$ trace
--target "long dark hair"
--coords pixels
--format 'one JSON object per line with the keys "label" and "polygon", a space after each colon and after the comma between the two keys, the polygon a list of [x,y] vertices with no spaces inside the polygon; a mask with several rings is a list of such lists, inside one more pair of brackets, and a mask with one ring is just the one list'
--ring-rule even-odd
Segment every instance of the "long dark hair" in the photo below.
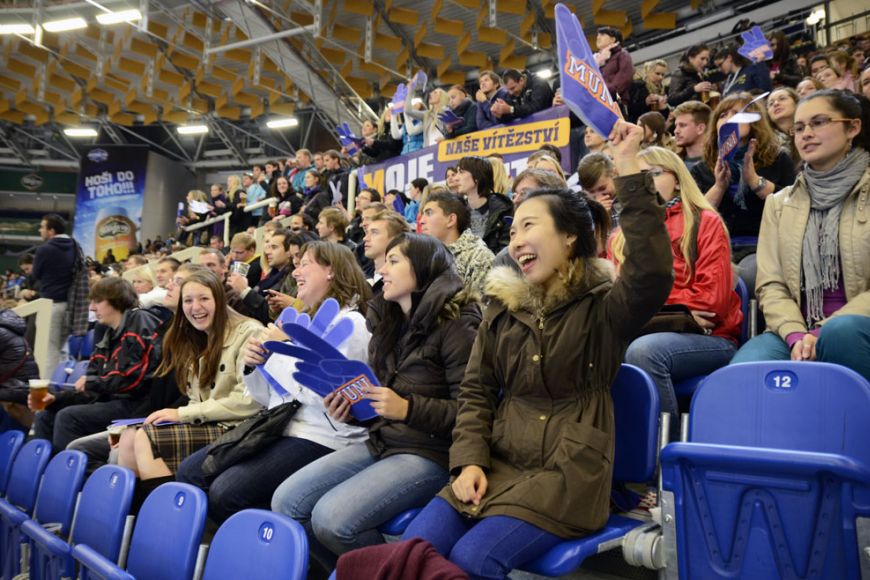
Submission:
{"label": "long dark hair", "polygon": [[[186,395],[186,388],[192,376],[197,377],[200,385],[211,385],[215,380],[226,339],[236,326],[248,319],[228,306],[223,284],[216,274],[207,269],[198,270],[190,272],[179,288],[177,308],[163,342],[163,351],[161,363],[156,372],[157,376],[165,376],[174,371],[179,390]],[[215,304],[214,320],[210,332],[202,332],[193,327],[183,312],[183,288],[190,283],[199,283],[211,291]]]}
{"label": "long dark hair", "polygon": [[[385,254],[397,247],[409,261],[416,280],[416,289],[412,294],[412,305],[410,317],[413,321],[414,314],[428,288],[438,278],[453,269],[453,257],[443,244],[431,236],[412,233],[403,233],[392,239],[385,250]],[[389,354],[393,352],[403,334],[408,327],[406,318],[397,302],[385,301],[384,315],[373,332],[370,361],[377,376],[385,380],[387,371],[386,361]],[[414,329],[418,332],[430,329]]]}
{"label": "long dark hair", "polygon": [[553,220],[556,231],[564,234],[576,236],[569,258],[573,260],[593,258],[597,253],[595,233],[595,226],[587,198],[568,189],[559,189],[538,189],[528,193],[523,199],[522,204],[539,197],[544,201]]}

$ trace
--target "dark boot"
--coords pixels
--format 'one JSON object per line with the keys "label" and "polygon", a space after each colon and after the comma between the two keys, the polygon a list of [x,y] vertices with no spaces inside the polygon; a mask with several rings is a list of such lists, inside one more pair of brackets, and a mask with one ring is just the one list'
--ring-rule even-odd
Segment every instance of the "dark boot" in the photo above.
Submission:
{"label": "dark boot", "polygon": [[175,476],[166,476],[164,477],[153,478],[138,481],[135,488],[130,510],[130,515],[138,516],[140,510],[146,499],[156,488],[165,483],[175,481]]}

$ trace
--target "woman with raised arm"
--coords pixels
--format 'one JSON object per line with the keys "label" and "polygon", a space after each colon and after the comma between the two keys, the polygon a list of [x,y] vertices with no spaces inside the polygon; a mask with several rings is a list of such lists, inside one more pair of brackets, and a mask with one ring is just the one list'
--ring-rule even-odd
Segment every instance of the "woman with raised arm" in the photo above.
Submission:
{"label": "woman with raised arm", "polygon": [[608,518],[614,444],[613,404],[609,392],[627,346],[647,320],[658,312],[668,295],[673,281],[671,246],[664,224],[664,210],[649,172],[641,173],[637,160],[643,129],[620,121],[613,133],[615,161],[619,172],[615,187],[623,208],[621,223],[626,235],[626,259],[620,276],[614,283],[610,264],[594,258],[596,247],[592,219],[585,198],[566,189],[536,190],[528,193],[516,211],[511,228],[510,253],[523,271],[493,270],[486,288],[492,300],[479,330],[459,394],[459,408],[450,451],[451,481],[411,524],[403,538],[423,537],[473,577],[505,578],[512,569],[534,559],[564,539],[582,537],[602,527]]}

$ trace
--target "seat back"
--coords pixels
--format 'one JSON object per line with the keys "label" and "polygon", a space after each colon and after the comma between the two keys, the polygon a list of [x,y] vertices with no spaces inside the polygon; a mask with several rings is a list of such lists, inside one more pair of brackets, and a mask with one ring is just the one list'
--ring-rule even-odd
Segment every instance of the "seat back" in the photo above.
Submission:
{"label": "seat back", "polygon": [[870,466],[870,392],[870,383],[855,372],[842,366],[827,363],[782,361],[731,365],[718,370],[707,377],[692,400],[688,441],[695,442],[840,454],[860,461],[865,465]]}
{"label": "seat back", "polygon": [[8,431],[0,435],[0,496],[5,494],[11,471],[14,460],[23,443],[24,435],[21,431]]}
{"label": "seat back", "polygon": [[32,513],[38,489],[39,481],[49,461],[51,453],[51,444],[47,440],[35,439],[23,445],[16,457],[12,467],[7,488],[7,498],[9,502],[28,514]]}
{"label": "seat back", "polygon": [[73,383],[81,377],[86,375],[88,366],[90,361],[86,359],[87,360],[82,360],[75,363],[72,373],[69,378],[69,382]]}
{"label": "seat back", "polygon": [[676,561],[669,568],[678,568],[681,577],[718,578],[850,578],[858,576],[860,552],[855,530],[870,530],[870,452],[866,443],[870,434],[870,383],[856,373],[841,366],[822,363],[782,361],[739,364],[719,369],[706,379],[693,398],[688,443],[669,445],[662,454],[663,510],[666,522],[665,541],[675,544]]}
{"label": "seat back", "polygon": [[42,524],[56,523],[61,525],[61,532],[64,537],[68,536],[78,494],[81,488],[87,463],[87,459],[83,452],[71,450],[65,450],[56,455],[48,464],[44,473],[34,509],[34,519]]}
{"label": "seat back", "polygon": [[620,482],[647,482],[653,479],[657,465],[658,443],[658,424],[660,409],[658,390],[649,375],[641,369],[632,365],[622,364],[611,389],[611,394],[614,406],[615,432],[615,450],[613,480]]}
{"label": "seat back", "polygon": [[[206,518],[207,500],[205,493],[200,489],[185,483],[171,482],[160,486],[149,495],[139,513],[133,534],[127,564],[127,571],[137,578],[152,578],[164,580],[189,580],[193,575],[199,546]],[[249,566],[254,563],[248,559]]]}
{"label": "seat back", "polygon": [[113,465],[106,465],[97,469],[88,479],[83,488],[75,518],[71,539],[71,544],[86,544],[111,561],[117,562],[123,539],[125,525],[133,496],[136,476],[132,471],[126,468]]}
{"label": "seat back", "polygon": [[50,380],[52,385],[57,386],[71,383],[70,377],[71,377],[75,370],[75,360],[70,359],[68,360],[64,360],[59,362],[53,371]]}
{"label": "seat back", "polygon": [[308,543],[304,528],[294,520],[281,514],[264,510],[250,509],[236,513],[221,526],[212,540],[202,580],[233,580],[239,578],[283,578],[289,580],[301,580],[306,577],[308,562]]}
{"label": "seat back", "polygon": [[77,336],[70,336],[68,340],[68,348],[70,356],[77,360],[88,360],[93,351],[94,341],[94,329],[90,329],[85,335]]}

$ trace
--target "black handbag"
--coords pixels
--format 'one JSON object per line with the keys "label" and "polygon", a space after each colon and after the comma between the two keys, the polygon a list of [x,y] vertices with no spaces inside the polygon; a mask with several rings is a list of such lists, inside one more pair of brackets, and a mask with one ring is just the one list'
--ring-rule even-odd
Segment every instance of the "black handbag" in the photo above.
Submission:
{"label": "black handbag", "polygon": [[670,305],[666,305],[645,324],[639,332],[637,337],[655,333],[668,332],[701,334],[705,334],[704,330],[697,322],[692,315],[688,307],[681,304],[674,304]]}
{"label": "black handbag", "polygon": [[230,467],[249,458],[258,452],[281,438],[287,424],[301,406],[300,402],[294,400],[269,409],[264,410],[242,422],[216,439],[212,444],[202,465],[202,472],[210,481]]}

